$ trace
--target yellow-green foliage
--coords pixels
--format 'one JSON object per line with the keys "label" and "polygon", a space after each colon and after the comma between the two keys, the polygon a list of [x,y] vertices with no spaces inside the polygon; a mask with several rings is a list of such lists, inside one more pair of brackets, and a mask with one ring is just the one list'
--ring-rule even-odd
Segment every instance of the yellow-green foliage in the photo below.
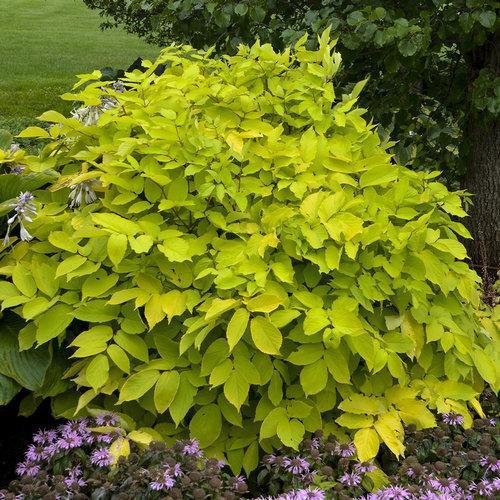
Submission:
{"label": "yellow-green foliage", "polygon": [[[481,411],[476,399],[485,381],[498,389],[492,326],[489,333],[474,312],[479,303],[476,274],[463,261],[467,255],[456,235],[468,237],[468,231],[454,218],[464,216],[461,193],[453,193],[435,179],[437,173],[414,172],[392,163],[390,153],[356,103],[363,81],[350,95],[336,96],[332,81],[341,61],[325,31],[316,52],[305,50],[303,38],[291,52],[275,53],[269,45],[241,47],[237,55],[222,59],[188,48],[169,47],[143,72],[128,73],[123,94],[85,75],[79,84],[91,83],[66,98],[97,107],[104,97],[114,104],[92,125],[48,111],[41,119],[54,124],[48,133],[31,128],[23,134],[53,137],[40,156],[23,158],[28,170],[54,169],[62,175],[49,191],[37,192],[39,215],[29,227],[34,241],[17,243],[1,262],[3,309],[12,309],[28,322],[20,334],[21,349],[34,349],[43,343],[62,344],[71,360],[65,377],[72,380],[72,389],[54,397],[55,411],[68,417],[87,408],[105,407],[130,415],[141,425],[156,427],[165,437],[183,433],[199,439],[209,453],[225,454],[234,470],[255,468],[259,447],[269,451],[282,443],[295,448],[306,432],[322,428],[344,439],[353,436],[362,460],[372,458],[383,441],[396,454],[403,453],[403,422],[423,427],[435,425],[432,410],[461,413],[469,423],[468,403]],[[68,188],[84,181],[97,189],[98,201],[69,209]],[[167,66],[161,77],[154,74],[160,63]]]}

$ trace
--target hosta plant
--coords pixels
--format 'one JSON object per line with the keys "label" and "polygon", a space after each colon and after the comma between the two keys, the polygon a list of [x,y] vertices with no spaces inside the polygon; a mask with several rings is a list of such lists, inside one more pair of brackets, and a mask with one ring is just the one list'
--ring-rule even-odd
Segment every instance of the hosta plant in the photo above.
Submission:
{"label": "hosta plant", "polygon": [[146,61],[144,71],[129,72],[121,82],[103,85],[97,73],[83,76],[68,99],[81,103],[79,109],[69,118],[50,110],[41,117],[49,129],[28,128],[22,136],[40,136],[50,141],[38,157],[24,157],[26,173],[55,169],[61,176],[48,190],[35,192],[37,216],[26,228],[34,240],[21,242],[13,238],[0,266],[2,307],[26,321],[19,333],[19,349],[26,353],[48,348],[66,353],[64,379],[24,403],[29,408],[44,396],[52,397],[55,414],[70,417],[99,407],[128,415],[141,426],[152,426],[169,441],[175,436],[197,438],[208,454],[225,456],[235,472],[255,469],[261,448],[268,452],[283,444],[296,449],[306,434],[320,429],[344,442],[353,437],[361,462],[374,458],[382,442],[397,456],[403,453],[403,422],[423,428],[436,424],[431,409],[462,414],[466,425],[470,425],[469,405],[482,412],[476,398],[486,383],[498,389],[496,333],[491,318],[474,313],[479,303],[477,276],[466,264],[466,252],[456,236],[469,237],[458,217],[465,216],[462,192],[451,192],[436,180],[438,173],[413,172],[394,163],[375,127],[355,103],[364,83],[360,82],[349,95],[336,96],[334,81],[341,59],[326,31],[313,52],[305,48],[305,37],[292,49],[277,54],[270,45],[241,46],[237,55],[220,59],[188,47],[171,46],[154,62]]}

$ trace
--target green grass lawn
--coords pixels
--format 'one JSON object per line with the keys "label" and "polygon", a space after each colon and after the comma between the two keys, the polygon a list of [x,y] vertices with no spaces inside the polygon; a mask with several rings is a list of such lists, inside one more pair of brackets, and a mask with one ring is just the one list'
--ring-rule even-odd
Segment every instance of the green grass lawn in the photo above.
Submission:
{"label": "green grass lawn", "polygon": [[97,13],[86,8],[81,0],[0,0],[0,128],[9,128],[15,132],[30,123],[45,110],[50,109],[67,112],[70,104],[59,99],[59,95],[67,91],[75,81],[75,75],[106,67],[126,68],[139,56],[151,58],[159,52],[158,48],[150,46],[134,36],[117,29],[103,31],[99,29],[100,19]]}

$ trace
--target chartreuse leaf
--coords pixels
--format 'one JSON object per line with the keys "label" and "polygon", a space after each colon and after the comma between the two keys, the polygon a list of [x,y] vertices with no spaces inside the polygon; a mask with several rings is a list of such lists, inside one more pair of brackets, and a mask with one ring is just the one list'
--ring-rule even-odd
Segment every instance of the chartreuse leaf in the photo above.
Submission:
{"label": "chartreuse leaf", "polygon": [[127,378],[120,391],[119,402],[120,403],[127,401],[137,400],[153,387],[161,374],[156,370],[146,370],[134,374]]}
{"label": "chartreuse leaf", "polygon": [[118,265],[123,259],[125,255],[127,248],[127,236],[124,234],[115,233],[110,235],[107,244],[107,254],[111,261],[114,265]]}
{"label": "chartreuse leaf", "polygon": [[245,332],[248,324],[249,318],[249,314],[247,310],[243,308],[240,308],[235,311],[228,324],[226,332],[227,340],[231,352],[240,340]]}
{"label": "chartreuse leaf", "polygon": [[380,443],[380,439],[378,433],[371,427],[367,427],[358,430],[354,435],[354,443],[356,448],[357,454],[359,461],[363,462],[371,460],[377,456],[378,452]]}
{"label": "chartreuse leaf", "polygon": [[222,426],[222,417],[221,412],[217,405],[213,404],[209,404],[200,408],[192,418],[189,425],[190,433],[191,437],[197,439],[199,442],[201,447],[206,448],[216,441],[221,432]]}
{"label": "chartreuse leaf", "polygon": [[96,391],[101,387],[106,384],[108,379],[109,369],[109,364],[107,356],[102,354],[99,354],[93,358],[87,367],[85,374],[88,384]]}
{"label": "chartreuse leaf", "polygon": [[224,394],[227,400],[239,411],[241,407],[247,398],[250,386],[243,374],[242,374],[234,370],[233,371],[227,380],[224,385]]}
{"label": "chartreuse leaf", "polygon": [[279,355],[282,342],[282,336],[280,332],[269,320],[262,316],[257,316],[251,320],[250,329],[252,338],[257,348],[262,352],[266,354],[277,354]]}
{"label": "chartreuse leaf", "polygon": [[170,371],[168,372],[163,372],[157,380],[154,393],[154,400],[156,409],[160,413],[164,413],[168,409],[175,397],[179,388],[180,378],[178,371]]}

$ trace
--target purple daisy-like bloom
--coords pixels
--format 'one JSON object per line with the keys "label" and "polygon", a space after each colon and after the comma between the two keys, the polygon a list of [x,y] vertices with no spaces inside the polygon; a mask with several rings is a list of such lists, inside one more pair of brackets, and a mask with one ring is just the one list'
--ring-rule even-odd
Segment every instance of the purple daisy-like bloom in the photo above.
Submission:
{"label": "purple daisy-like bloom", "polygon": [[98,443],[102,443],[109,444],[114,440],[114,435],[111,433],[102,433],[104,434],[99,434],[96,436],[96,440]]}
{"label": "purple daisy-like bloom", "polygon": [[274,454],[269,454],[271,455],[266,456],[265,461],[266,462],[271,465],[275,463],[277,458]]}
{"label": "purple daisy-like bloom", "polygon": [[33,435],[33,441],[38,444],[47,444],[54,443],[57,439],[57,432],[53,430],[45,431],[39,430],[41,431],[39,431]]}
{"label": "purple daisy-like bloom", "polygon": [[354,456],[356,453],[356,449],[353,443],[346,443],[344,444],[337,444],[336,448],[335,450],[337,454],[344,458],[348,458]]}
{"label": "purple daisy-like bloom", "polygon": [[53,457],[54,455],[60,451],[60,449],[57,442],[56,442],[46,445],[44,451],[45,455],[45,459],[49,459]]}
{"label": "purple daisy-like bloom", "polygon": [[16,473],[20,476],[27,476],[32,477],[37,475],[40,471],[40,465],[29,462],[22,462],[17,465],[16,469]]}
{"label": "purple daisy-like bloom", "polygon": [[83,440],[81,436],[76,433],[72,432],[67,434],[66,436],[62,437],[57,441],[57,445],[59,449],[67,450],[79,447],[83,444]]}
{"label": "purple daisy-like bloom", "polygon": [[118,422],[118,417],[115,415],[111,413],[104,413],[97,415],[95,418],[95,422],[97,426],[115,426]]}
{"label": "purple daisy-like bloom", "polygon": [[355,472],[349,473],[345,472],[339,479],[339,481],[343,484],[347,486],[358,486],[361,482],[362,479],[360,475]]}
{"label": "purple daisy-like bloom", "polygon": [[497,425],[497,421],[496,418],[490,418],[489,421],[488,421],[491,426],[495,427]]}
{"label": "purple daisy-like bloom", "polygon": [[34,462],[40,461],[46,458],[46,447],[40,444],[36,445],[30,444],[32,445],[29,445],[27,450],[25,454],[25,458],[27,461]]}
{"label": "purple daisy-like bloom", "polygon": [[457,497],[456,496],[448,493],[438,492],[426,491],[417,498],[420,500],[457,500],[457,498],[462,499],[461,495]]}
{"label": "purple daisy-like bloom", "polygon": [[[320,448],[321,443],[320,439],[316,438],[313,438],[311,441],[311,448],[316,450]],[[323,495],[325,494],[320,490],[317,491],[321,491]]]}
{"label": "purple daisy-like bloom", "polygon": [[167,490],[173,487],[175,483],[174,478],[170,477],[166,472],[160,480],[150,482],[149,486],[152,490],[156,491]]}
{"label": "purple daisy-like bloom", "polygon": [[246,486],[246,481],[244,477],[240,475],[233,478],[233,488],[236,489],[237,489],[241,486]]}
{"label": "purple daisy-like bloom", "polygon": [[437,479],[435,478],[431,478],[427,481],[428,487],[429,487],[436,491],[444,494],[448,494],[457,493],[460,489],[458,485],[457,480],[453,478],[441,478]]}
{"label": "purple daisy-like bloom", "polygon": [[277,496],[278,500],[325,500],[325,495],[324,491],[316,488],[311,490],[306,489],[296,490],[290,491],[278,497]]}
{"label": "purple daisy-like bloom", "polygon": [[101,467],[105,467],[111,465],[112,461],[112,458],[107,448],[101,448],[93,451],[90,457],[90,462],[94,465]]}
{"label": "purple daisy-like bloom", "polygon": [[118,80],[112,84],[113,89],[114,91],[119,93],[123,93],[125,89],[125,87],[122,81]]}
{"label": "purple daisy-like bloom", "polygon": [[202,453],[199,447],[199,444],[197,440],[193,439],[187,441],[182,450],[183,455],[189,455],[199,457],[203,456],[202,455]]}
{"label": "purple daisy-like bloom", "polygon": [[464,421],[464,419],[462,415],[454,413],[444,413],[443,415],[442,413],[442,418],[443,422],[449,425],[454,426],[462,425]]}
{"label": "purple daisy-like bloom", "polygon": [[86,481],[82,477],[82,470],[80,466],[77,466],[71,469],[67,469],[67,475],[63,481],[68,489],[76,489],[86,485]]}
{"label": "purple daisy-like bloom", "polygon": [[476,488],[475,493],[479,495],[488,497],[492,495],[493,494],[495,490],[493,482],[489,480],[485,479],[481,480],[476,486]]}
{"label": "purple daisy-like bloom", "polygon": [[373,500],[404,500],[411,499],[412,497],[411,493],[403,487],[396,485],[381,489],[374,493],[368,495],[366,499]]}
{"label": "purple daisy-like bloom", "polygon": [[357,463],[354,465],[355,471],[359,474],[363,474],[374,471],[376,468],[374,465],[367,462],[362,462],[364,463]]}
{"label": "purple daisy-like bloom", "polygon": [[310,465],[306,459],[299,457],[292,458],[294,459],[287,458],[283,460],[283,465],[286,471],[296,475],[308,473]]}
{"label": "purple daisy-like bloom", "polygon": [[182,473],[181,465],[178,463],[177,463],[172,467],[168,466],[166,472],[170,475],[174,477],[179,477]]}

